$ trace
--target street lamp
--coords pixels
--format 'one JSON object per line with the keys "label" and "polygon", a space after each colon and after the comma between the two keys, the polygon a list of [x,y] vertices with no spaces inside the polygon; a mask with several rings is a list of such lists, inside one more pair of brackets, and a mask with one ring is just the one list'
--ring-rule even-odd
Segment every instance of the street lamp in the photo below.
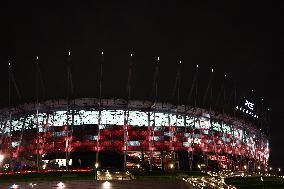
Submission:
{"label": "street lamp", "polygon": [[95,163],[95,168],[97,169],[99,165],[98,163]]}
{"label": "street lamp", "polygon": [[97,172],[98,172],[99,163],[97,161],[95,164],[95,179],[98,180],[97,176],[98,176]]}
{"label": "street lamp", "polygon": [[201,169],[201,167],[198,163],[198,168]]}

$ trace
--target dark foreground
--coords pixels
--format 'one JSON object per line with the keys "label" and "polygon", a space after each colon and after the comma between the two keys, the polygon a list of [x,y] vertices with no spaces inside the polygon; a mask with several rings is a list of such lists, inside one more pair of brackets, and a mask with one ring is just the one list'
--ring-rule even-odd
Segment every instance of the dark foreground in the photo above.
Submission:
{"label": "dark foreground", "polygon": [[284,189],[284,178],[278,177],[268,177],[255,176],[251,177],[235,177],[225,179],[226,183],[236,186],[239,189]]}
{"label": "dark foreground", "polygon": [[119,181],[115,180],[111,181],[98,181],[76,180],[70,180],[68,181],[59,182],[57,181],[46,181],[28,182],[4,183],[0,184],[0,189],[8,189],[12,188],[19,189],[174,189],[191,189],[184,181],[178,180],[141,180]]}

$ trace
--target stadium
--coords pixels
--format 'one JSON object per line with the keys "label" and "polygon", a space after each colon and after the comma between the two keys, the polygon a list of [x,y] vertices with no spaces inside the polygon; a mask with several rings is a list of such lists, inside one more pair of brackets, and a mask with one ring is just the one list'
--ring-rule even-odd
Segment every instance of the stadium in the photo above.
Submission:
{"label": "stadium", "polygon": [[[265,171],[268,165],[269,149],[268,134],[255,124],[258,121],[249,121],[236,115],[230,115],[216,111],[211,106],[207,109],[188,104],[179,104],[179,89],[180,73],[178,69],[175,85],[175,91],[173,96],[177,96],[177,103],[163,102],[157,102],[157,89],[158,63],[155,69],[153,87],[154,100],[135,100],[131,95],[131,85],[132,63],[130,63],[128,77],[127,98],[104,99],[101,95],[101,81],[98,98],[72,98],[72,79],[71,69],[68,69],[68,94],[66,99],[39,101],[1,109],[0,112],[1,136],[0,140],[1,166],[2,171],[39,170],[62,169],[86,169],[95,168],[121,170],[159,170],[163,171],[186,170],[223,170],[246,171]],[[259,114],[253,113],[254,104],[246,100],[233,107],[234,111],[242,115],[247,114],[252,119],[257,119]],[[13,83],[14,78],[10,70],[9,82]],[[195,87],[195,77],[191,89],[192,96]],[[210,87],[211,79],[209,83],[204,98]],[[101,67],[100,81],[102,78],[102,65]],[[41,76],[37,74],[39,82]]]}

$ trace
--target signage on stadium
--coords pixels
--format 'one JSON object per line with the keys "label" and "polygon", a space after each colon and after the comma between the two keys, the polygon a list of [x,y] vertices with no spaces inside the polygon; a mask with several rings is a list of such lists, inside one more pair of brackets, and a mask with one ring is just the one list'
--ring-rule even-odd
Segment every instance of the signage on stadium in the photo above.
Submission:
{"label": "signage on stadium", "polygon": [[259,116],[254,113],[255,109],[255,103],[254,103],[250,101],[245,99],[245,101],[242,106],[236,106],[236,110],[237,109],[245,113],[250,115],[255,118],[259,118],[257,117]]}

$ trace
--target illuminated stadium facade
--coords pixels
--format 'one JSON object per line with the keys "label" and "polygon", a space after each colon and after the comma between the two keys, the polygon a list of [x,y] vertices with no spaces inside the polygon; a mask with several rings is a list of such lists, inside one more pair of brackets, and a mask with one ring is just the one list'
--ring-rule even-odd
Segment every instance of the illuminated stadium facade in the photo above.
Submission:
{"label": "illuminated stadium facade", "polygon": [[[96,152],[113,151],[125,155],[125,169],[139,169],[143,165],[150,169],[183,169],[195,166],[200,167],[216,160],[219,169],[232,169],[237,170],[252,169],[256,166],[260,169],[266,167],[269,154],[268,141],[263,133],[258,129],[241,121],[228,116],[186,106],[175,106],[165,103],[156,103],[155,107],[150,101],[131,101],[108,99],[101,100],[101,107],[98,99],[88,99],[75,99],[71,108],[67,111],[67,100],[50,101],[42,102],[38,108],[35,104],[26,104],[12,110],[11,115],[7,109],[1,110],[1,153],[16,160],[37,158],[37,163],[50,154],[65,154],[71,167],[72,153],[79,152]],[[11,121],[8,115],[12,116]]]}
{"label": "illuminated stadium facade", "polygon": [[[159,56],[155,68],[152,89],[152,96],[149,101],[139,101],[131,96],[132,54],[130,56],[130,61],[128,73],[127,94],[126,100],[118,99],[103,99],[102,94],[103,64],[104,58],[102,53],[99,75],[98,98],[85,98],[77,99],[73,98],[73,84],[71,70],[71,55],[69,51],[67,69],[67,99],[45,101],[40,99],[40,88],[44,89],[37,56],[36,101],[32,103],[11,107],[11,83],[13,83],[18,96],[20,96],[9,64],[9,108],[0,109],[0,155],[1,169],[7,171],[24,170],[63,169],[92,168],[96,167],[108,169],[112,168],[124,170],[161,170],[165,171],[178,170],[232,170],[263,171],[267,169],[269,154],[268,129],[267,125],[263,118],[265,114],[255,108],[255,104],[246,99],[244,104],[232,102],[234,112],[231,117],[225,113],[225,86],[220,91],[217,101],[221,102],[223,109],[222,114],[212,110],[212,97],[208,97],[212,81],[214,72],[212,68],[207,88],[203,94],[203,109],[198,107],[196,101],[201,94],[197,94],[197,87],[198,65],[193,80],[188,98],[187,104],[180,103],[180,77],[181,60],[179,63],[172,98],[177,100],[172,104],[158,102],[158,92]],[[244,119],[245,114],[258,122]],[[207,99],[209,99],[209,107],[204,106]],[[219,99],[224,96],[223,102]]]}

